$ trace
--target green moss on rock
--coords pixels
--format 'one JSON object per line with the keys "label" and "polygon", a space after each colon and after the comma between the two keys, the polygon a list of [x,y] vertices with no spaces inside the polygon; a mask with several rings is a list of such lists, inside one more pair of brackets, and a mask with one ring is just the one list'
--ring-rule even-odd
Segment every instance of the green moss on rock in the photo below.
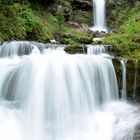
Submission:
{"label": "green moss on rock", "polygon": [[87,33],[78,32],[74,31],[72,31],[68,33],[61,33],[60,36],[60,43],[65,44],[73,44],[77,43],[82,44],[91,44],[93,42],[93,38],[91,34]]}
{"label": "green moss on rock", "polygon": [[82,53],[82,54],[86,52],[87,47],[84,45],[76,44],[72,44],[74,45],[71,45],[67,47],[64,49],[67,53],[72,54],[78,53]]}

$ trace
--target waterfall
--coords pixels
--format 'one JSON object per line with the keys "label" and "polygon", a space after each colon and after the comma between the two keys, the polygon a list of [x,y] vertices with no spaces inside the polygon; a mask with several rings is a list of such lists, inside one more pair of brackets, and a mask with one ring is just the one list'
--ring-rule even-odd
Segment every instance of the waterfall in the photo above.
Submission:
{"label": "waterfall", "polygon": [[[80,54],[70,55],[61,50],[51,50],[44,47],[42,51],[35,44],[28,42],[11,42],[3,44],[1,47],[0,64],[0,139],[5,140],[92,140],[90,139],[99,140],[133,140],[134,129],[139,122],[140,119],[139,110],[136,106],[131,105],[118,99],[118,90],[115,72],[111,59],[106,58],[101,55],[86,55]],[[19,54],[17,50],[21,47],[30,49],[30,53],[27,53],[23,50]],[[6,51],[2,52],[3,48]],[[17,51],[14,51],[16,47]]]}
{"label": "waterfall", "polygon": [[98,55],[104,53],[106,53],[106,50],[104,46],[102,45],[86,45],[88,46],[87,51],[88,54],[94,54]]}
{"label": "waterfall", "polygon": [[105,14],[106,16],[105,0],[93,0],[93,12],[94,26],[91,28],[89,28],[93,31],[97,31],[101,32],[102,31],[107,32],[106,22],[106,18]]}
{"label": "waterfall", "polygon": [[127,60],[126,59],[122,59],[121,61],[120,59],[121,64],[122,74],[122,84],[121,97],[122,99],[126,99],[127,95],[127,91],[126,82],[126,66]]}

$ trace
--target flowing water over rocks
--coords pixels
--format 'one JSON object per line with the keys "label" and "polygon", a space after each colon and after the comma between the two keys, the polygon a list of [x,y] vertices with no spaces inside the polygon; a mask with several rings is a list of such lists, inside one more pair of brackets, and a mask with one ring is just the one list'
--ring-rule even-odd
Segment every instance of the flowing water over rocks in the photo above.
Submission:
{"label": "flowing water over rocks", "polygon": [[122,85],[121,98],[126,99],[127,95],[127,89],[126,76],[126,69],[127,59],[123,59],[121,60],[120,60],[122,72]]}
{"label": "flowing water over rocks", "polygon": [[[10,42],[7,44],[0,45],[1,50],[0,65],[0,139],[5,140],[73,140],[133,140],[134,136],[136,133],[135,127],[140,123],[140,115],[138,107],[123,101],[119,101],[117,82],[114,68],[111,60],[101,55],[93,54],[87,55],[79,54],[71,55],[66,53],[61,49],[53,50],[42,46],[41,52],[38,46],[39,46],[29,42]],[[29,53],[26,53],[26,48],[26,47]],[[24,46],[21,50],[20,46]]]}
{"label": "flowing water over rocks", "polygon": [[102,45],[88,45],[87,52],[89,54],[93,54],[98,55],[104,53],[106,53],[106,48]]}

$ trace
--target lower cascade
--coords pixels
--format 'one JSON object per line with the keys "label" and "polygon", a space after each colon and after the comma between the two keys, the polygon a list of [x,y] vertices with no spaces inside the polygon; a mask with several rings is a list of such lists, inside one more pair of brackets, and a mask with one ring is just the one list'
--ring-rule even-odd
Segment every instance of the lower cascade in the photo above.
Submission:
{"label": "lower cascade", "polygon": [[126,84],[127,86],[126,81],[126,69],[127,59],[125,60],[120,60],[122,71],[122,86],[121,97],[125,99],[126,99],[127,93],[127,91],[126,86],[127,88]]}
{"label": "lower cascade", "polygon": [[117,82],[114,68],[111,60],[103,55],[93,54],[79,54],[71,55],[66,53],[61,49],[55,50],[44,44],[40,44],[32,42],[15,42],[6,42],[0,46],[0,121],[0,139],[3,140],[133,140],[135,136],[135,129],[138,125],[140,121],[140,117],[139,108],[124,101],[119,100]]}

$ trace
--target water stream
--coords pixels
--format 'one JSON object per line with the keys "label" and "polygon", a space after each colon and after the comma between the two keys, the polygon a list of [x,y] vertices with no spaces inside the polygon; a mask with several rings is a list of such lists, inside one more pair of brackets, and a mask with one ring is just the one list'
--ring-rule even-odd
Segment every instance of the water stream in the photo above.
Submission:
{"label": "water stream", "polygon": [[107,32],[106,21],[106,15],[105,17],[106,13],[106,9],[105,6],[106,8],[105,3],[106,5],[105,0],[93,0],[93,14],[94,24],[92,28],[89,28],[93,31],[97,31],[101,32],[102,31]]}
{"label": "water stream", "polygon": [[[36,46],[29,42],[18,42],[14,42],[6,43],[0,46],[0,91],[0,139],[3,140],[133,140],[134,129],[140,120],[139,108],[124,101],[119,101],[117,82],[114,68],[111,60],[101,55],[93,54],[87,55],[79,54],[71,55],[67,54],[61,49],[56,50],[48,49],[44,47],[41,52],[37,44]],[[20,49],[22,45],[22,50]]]}
{"label": "water stream", "polygon": [[102,45],[88,45],[87,52],[89,54],[93,54],[97,55],[101,54],[106,53],[106,48]]}
{"label": "water stream", "polygon": [[122,72],[122,84],[121,97],[122,99],[126,99],[127,97],[127,88],[126,75],[126,69],[127,59],[124,59],[120,60]]}

